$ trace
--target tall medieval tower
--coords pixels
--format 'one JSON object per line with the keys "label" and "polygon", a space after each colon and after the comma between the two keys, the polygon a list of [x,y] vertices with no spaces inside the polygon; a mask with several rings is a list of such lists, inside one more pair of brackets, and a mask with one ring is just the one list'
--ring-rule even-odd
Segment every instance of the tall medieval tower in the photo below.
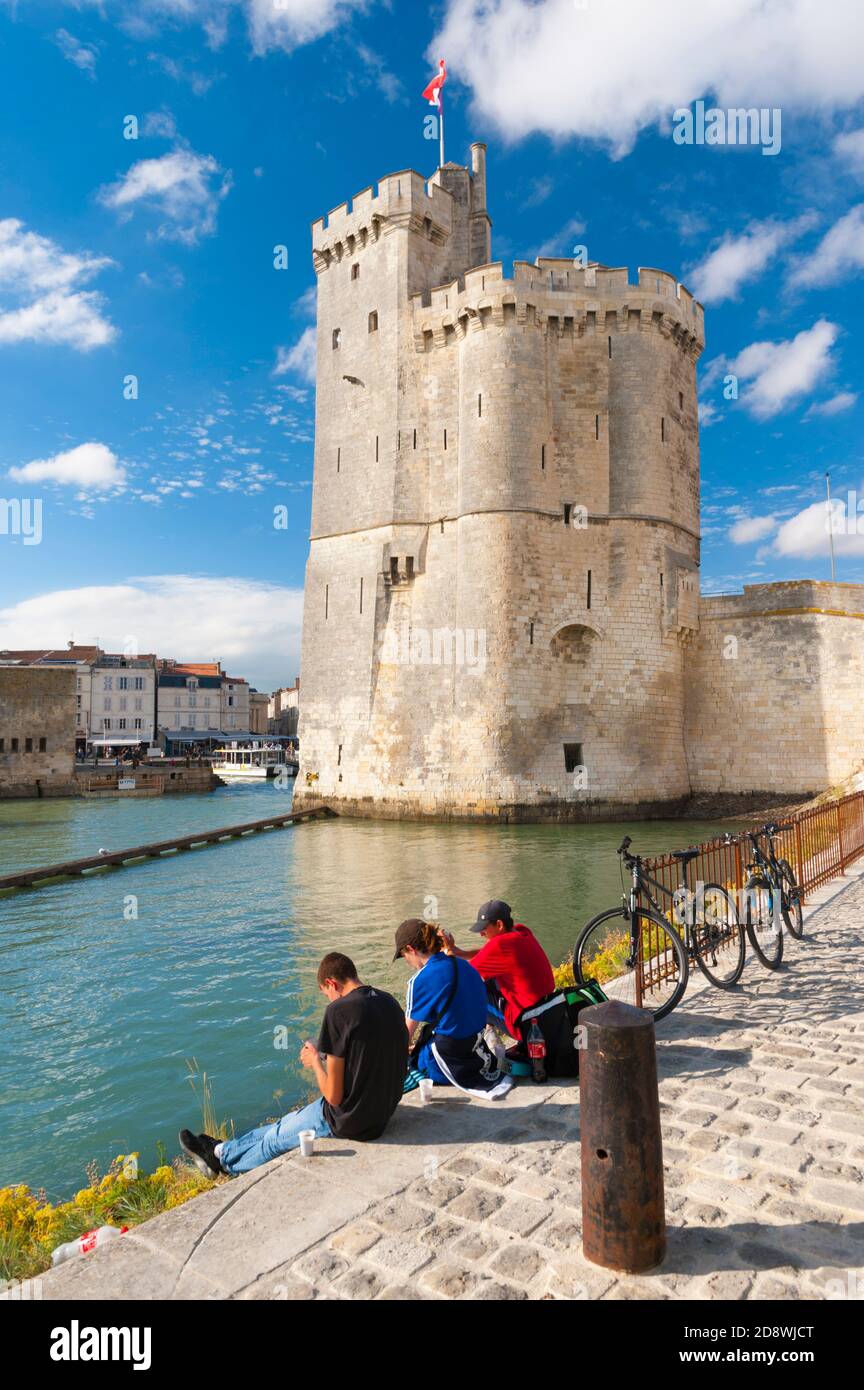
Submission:
{"label": "tall medieval tower", "polygon": [[699,480],[695,365],[704,343],[703,309],[669,273],[643,268],[631,285],[626,270],[548,258],[515,263],[512,280],[491,259],[484,144],[474,144],[469,169],[448,163],[428,183],[413,170],[391,175],[313,225],[313,256],[318,282],[316,435],[311,545],[305,586],[298,805],[326,802],[346,812],[383,816],[512,819],[576,819],[671,809],[689,794],[683,723],[689,640],[698,623]]}

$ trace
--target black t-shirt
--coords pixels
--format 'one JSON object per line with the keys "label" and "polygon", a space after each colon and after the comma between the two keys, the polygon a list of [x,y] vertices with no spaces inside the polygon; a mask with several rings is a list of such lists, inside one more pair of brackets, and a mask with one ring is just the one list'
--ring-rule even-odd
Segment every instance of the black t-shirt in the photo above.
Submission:
{"label": "black t-shirt", "polygon": [[328,1005],[324,1015],[318,1045],[319,1051],[345,1060],[344,1093],[341,1104],[336,1106],[324,1101],[324,1116],[336,1136],[360,1140],[372,1140],[381,1135],[401,1098],[406,1074],[408,1042],[404,1014],[399,1004],[390,994],[367,985],[362,985]]}

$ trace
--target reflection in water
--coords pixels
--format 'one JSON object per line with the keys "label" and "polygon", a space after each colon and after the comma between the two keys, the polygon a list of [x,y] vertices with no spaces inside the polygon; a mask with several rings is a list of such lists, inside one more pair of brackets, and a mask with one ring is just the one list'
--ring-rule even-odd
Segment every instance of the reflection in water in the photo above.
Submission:
{"label": "reflection in water", "polygon": [[[178,1127],[200,1122],[185,1063],[194,1056],[211,1080],[217,1111],[241,1129],[285,1110],[308,1094],[309,1078],[295,1063],[300,1043],[316,1029],[324,1003],[314,980],[319,958],[330,948],[351,954],[363,975],[404,998],[406,967],[392,962],[393,931],[406,915],[438,916],[464,945],[478,905],[501,896],[538,935],[555,964],[566,957],[584,920],[621,896],[615,849],[626,832],[643,852],[685,844],[712,833],[706,823],[494,827],[335,820],[288,829],[0,899],[0,1008],[5,1044],[0,1062],[0,1185],[23,1181],[63,1198],[83,1182],[85,1163],[94,1157],[104,1168],[116,1153],[140,1150],[143,1164],[155,1162],[158,1139],[174,1154]],[[0,872],[243,821],[287,808],[287,794],[271,786],[237,785],[212,795],[127,800],[0,802]],[[278,1025],[288,1028],[289,1050],[273,1047]]]}

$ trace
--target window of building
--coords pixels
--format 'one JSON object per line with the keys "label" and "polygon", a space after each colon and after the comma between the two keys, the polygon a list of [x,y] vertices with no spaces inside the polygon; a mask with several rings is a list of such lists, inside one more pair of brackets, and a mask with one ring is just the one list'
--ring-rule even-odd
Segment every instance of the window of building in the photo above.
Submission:
{"label": "window of building", "polygon": [[364,581],[362,575],[360,579],[359,592],[359,611],[362,615],[363,609],[363,591]]}
{"label": "window of building", "polygon": [[143,677],[138,676],[134,678],[134,690],[143,690],[145,686],[145,682]]}
{"label": "window of building", "polygon": [[447,449],[447,432],[446,427],[443,432],[443,446],[445,452]]}
{"label": "window of building", "polygon": [[665,417],[661,417],[661,442],[665,442]]}
{"label": "window of building", "polygon": [[478,418],[482,416],[482,394],[478,394]]}
{"label": "window of building", "polygon": [[126,718],[120,718],[118,721],[118,727],[121,731],[126,729],[127,723]]}
{"label": "window of building", "polygon": [[13,753],[17,753],[19,749],[19,742],[17,737],[13,737],[10,741],[10,751]]}
{"label": "window of building", "polygon": [[134,698],[134,710],[141,710],[143,707],[143,700],[139,697]]}
{"label": "window of building", "polygon": [[586,606],[589,610],[591,608],[592,588],[592,573],[590,568],[587,573],[586,596]]}
{"label": "window of building", "polygon": [[124,676],[119,676],[117,682],[117,688],[120,690],[124,690],[128,689],[128,677]]}
{"label": "window of building", "polygon": [[197,703],[197,696],[194,694],[190,694],[189,699],[189,704],[190,708],[196,707]]}
{"label": "window of building", "polygon": [[565,771],[569,773],[575,772],[579,767],[583,766],[582,743],[565,743],[563,746],[564,750],[565,764]]}
{"label": "window of building", "polygon": [[600,418],[599,414],[595,414],[595,440],[599,440],[600,436]]}
{"label": "window of building", "polygon": [[351,277],[352,281],[358,280],[360,276],[360,268],[359,263],[354,263],[351,267]]}
{"label": "window of building", "polygon": [[205,695],[204,700],[204,707],[209,710],[210,707],[210,697]]}
{"label": "window of building", "polygon": [[371,334],[378,331],[378,311],[370,311],[368,318],[368,332]]}
{"label": "window of building", "polygon": [[234,706],[234,696],[229,694],[227,702],[229,708]]}
{"label": "window of building", "polygon": [[375,442],[375,461],[378,462],[379,460],[379,436],[376,435]]}
{"label": "window of building", "polygon": [[534,644],[534,623],[533,621],[529,623],[529,644],[532,645]]}
{"label": "window of building", "polygon": [[103,718],[103,728],[106,732],[111,729],[111,718]]}
{"label": "window of building", "polygon": [[103,701],[103,708],[106,710],[110,710],[112,707],[112,697],[106,697]]}
{"label": "window of building", "polygon": [[610,335],[608,338],[608,356],[611,360],[612,356],[612,339]]}
{"label": "window of building", "polygon": [[679,391],[679,409],[683,411],[684,405],[684,397],[683,392]]}
{"label": "window of building", "polygon": [[569,526],[571,518],[572,504],[568,503],[564,504],[563,517],[565,526]]}
{"label": "window of building", "polygon": [[341,345],[341,328],[335,328],[332,332],[332,350],[338,350]]}
{"label": "window of building", "polygon": [[143,722],[141,718],[134,718],[134,729],[137,731],[141,730],[143,726]]}
{"label": "window of building", "polygon": [[39,750],[42,754],[47,751],[47,739],[44,737],[40,737],[39,742]]}
{"label": "window of building", "polygon": [[197,678],[191,677],[186,679],[186,684],[188,691],[197,690],[198,686],[198,682]]}
{"label": "window of building", "polygon": [[341,469],[341,446],[337,448],[337,473],[339,473]]}
{"label": "window of building", "polygon": [[103,690],[107,691],[113,689],[113,679],[111,675],[103,677]]}
{"label": "window of building", "polygon": [[120,710],[126,710],[128,705],[128,701],[126,697],[120,697],[118,701],[118,706]]}
{"label": "window of building", "polygon": [[179,708],[181,704],[181,697],[179,694],[174,696],[174,704],[175,708]]}
{"label": "window of building", "polygon": [[32,753],[33,749],[33,741],[32,737],[26,737],[25,740],[25,753]]}
{"label": "window of building", "polygon": [[327,620],[329,616],[329,584],[325,586],[325,620]]}
{"label": "window of building", "polygon": [[541,447],[541,470],[545,470],[546,452],[546,447],[544,443]]}

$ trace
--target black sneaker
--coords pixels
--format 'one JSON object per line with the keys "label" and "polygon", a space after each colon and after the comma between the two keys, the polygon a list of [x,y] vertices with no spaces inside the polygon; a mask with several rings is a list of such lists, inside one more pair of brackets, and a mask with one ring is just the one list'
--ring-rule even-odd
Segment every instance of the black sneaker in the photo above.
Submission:
{"label": "black sneaker", "polygon": [[196,1135],[187,1129],[179,1131],[179,1141],[182,1148],[203,1175],[209,1178],[221,1176],[224,1171],[215,1153],[215,1148],[218,1141],[205,1134]]}

